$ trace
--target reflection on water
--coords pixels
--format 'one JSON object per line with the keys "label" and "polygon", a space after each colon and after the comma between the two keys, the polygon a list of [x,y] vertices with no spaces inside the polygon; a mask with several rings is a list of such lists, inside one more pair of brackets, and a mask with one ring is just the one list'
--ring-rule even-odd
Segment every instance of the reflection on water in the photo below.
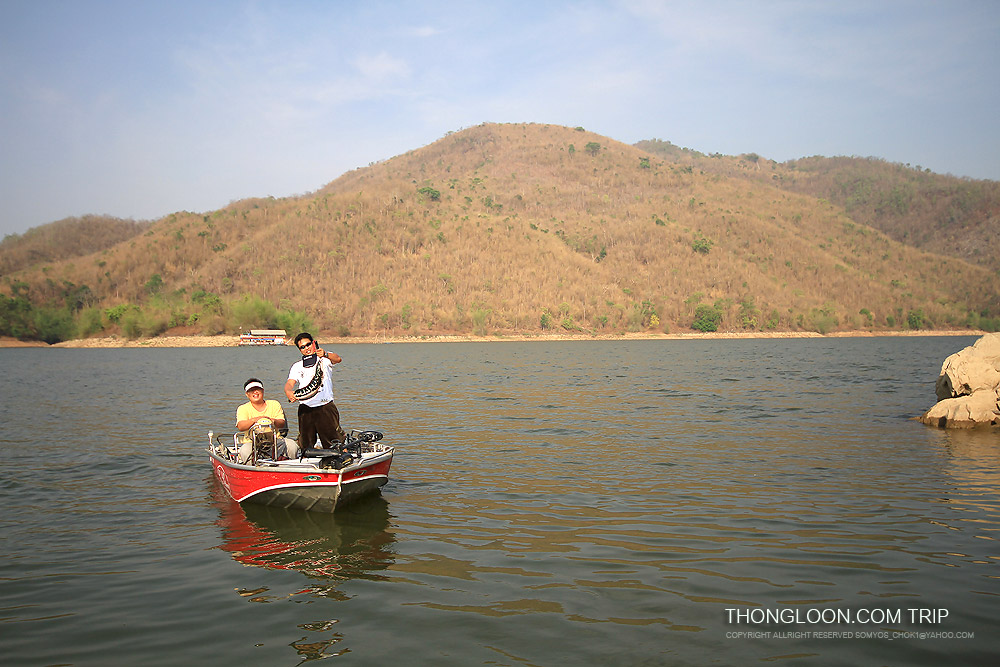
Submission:
{"label": "reflection on water", "polygon": [[[949,496],[949,502],[967,505],[990,513],[994,516],[1000,516],[1000,504],[997,499],[997,491],[1000,487],[1000,434],[995,429],[992,433],[985,429],[967,430],[947,430],[943,435],[946,449],[949,454],[948,464],[946,471],[954,480],[953,488]],[[1000,539],[993,526],[983,525],[984,532],[992,535],[989,539]]]}
{"label": "reflection on water", "polygon": [[[246,566],[299,572],[309,580],[307,584],[285,594],[272,592],[270,585],[236,589],[237,595],[253,603],[283,602],[300,595],[343,602],[352,598],[340,588],[343,582],[358,578],[380,581],[386,579],[382,573],[393,564],[395,556],[393,551],[394,535],[388,531],[389,523],[388,502],[380,495],[374,494],[332,514],[307,512],[247,504],[242,507],[228,496],[214,477],[210,481],[212,500],[219,513],[218,525],[221,533],[221,549],[229,553],[236,562]],[[290,646],[306,661],[344,654],[346,650],[340,647],[345,635],[337,631],[338,619],[324,619],[296,624],[309,636],[291,642]]]}
{"label": "reflection on water", "polygon": [[[334,514],[307,512],[247,504],[241,506],[226,495],[219,484],[214,483],[213,499],[218,509],[222,543],[220,547],[243,565],[301,572],[311,578],[326,582],[359,578],[384,579],[375,572],[385,570],[393,564],[395,556],[393,551],[394,535],[388,531],[389,523],[388,503],[379,493],[360,500]],[[336,587],[324,585],[311,588],[314,593],[330,596]],[[244,596],[254,593],[256,602],[269,601],[261,595],[266,589],[240,593]]]}

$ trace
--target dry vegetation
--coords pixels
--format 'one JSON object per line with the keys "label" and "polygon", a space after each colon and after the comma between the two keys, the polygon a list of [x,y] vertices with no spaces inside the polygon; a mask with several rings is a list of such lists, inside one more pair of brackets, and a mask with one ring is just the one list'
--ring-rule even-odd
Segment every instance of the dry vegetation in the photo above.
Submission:
{"label": "dry vegetation", "polygon": [[96,252],[138,235],[152,224],[148,222],[139,222],[106,216],[87,216],[68,218],[29,230],[23,234],[7,235],[0,246],[0,276],[8,276],[20,270],[38,264],[55,262]]}
{"label": "dry vegetation", "polygon": [[780,164],[750,154],[733,158],[718,155],[708,156],[657,140],[648,140],[636,144],[644,150],[718,174],[772,184],[782,189],[824,199],[842,207],[853,220],[878,229],[897,241],[931,252],[956,257],[1000,271],[1000,182],[935,174],[919,166],[901,165],[874,158],[840,157],[833,158],[811,157]]}
{"label": "dry vegetation", "polygon": [[[66,305],[78,336],[119,330],[128,336],[156,334],[182,325],[210,335],[243,327],[308,326],[339,335],[435,335],[458,332],[488,335],[552,331],[589,332],[724,330],[835,330],[981,326],[1000,316],[1000,279],[995,269],[921,251],[861,222],[842,205],[782,186],[780,180],[756,175],[772,166],[759,160],[650,152],[578,129],[536,124],[484,125],[451,134],[428,146],[346,174],[318,192],[297,198],[245,200],[207,215],[179,213],[162,218],[140,234],[89,255],[58,261],[49,260],[3,276],[8,293],[36,304]],[[697,161],[714,162],[712,171]]]}

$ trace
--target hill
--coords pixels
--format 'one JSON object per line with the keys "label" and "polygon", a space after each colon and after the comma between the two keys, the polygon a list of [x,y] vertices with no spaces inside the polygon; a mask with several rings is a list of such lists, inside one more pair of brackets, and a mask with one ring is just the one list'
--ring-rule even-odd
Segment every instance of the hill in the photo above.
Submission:
{"label": "hill", "polygon": [[7,321],[13,320],[14,301],[61,318],[62,336],[120,329],[126,335],[153,335],[181,325],[207,333],[262,326],[311,327],[341,335],[475,333],[483,336],[556,330],[605,333],[647,330],[831,330],[982,326],[1000,315],[1000,279],[995,271],[958,259],[921,251],[851,217],[843,206],[778,184],[779,179],[745,176],[758,168],[744,158],[727,158],[732,175],[692,163],[689,157],[657,154],[576,128],[530,124],[487,124],[453,133],[423,148],[347,173],[315,193],[294,198],[245,200],[206,215],[180,212],[157,221],[138,235],[92,254],[25,269],[8,277]]}
{"label": "hill", "polygon": [[88,216],[67,218],[29,230],[23,234],[7,235],[0,244],[0,278],[35,265],[50,263],[90,254],[108,248],[137,235],[150,226],[150,222],[139,222],[107,216],[86,215]]}
{"label": "hill", "polygon": [[735,157],[708,155],[679,148],[669,142],[649,140],[636,143],[637,147],[681,163],[691,164],[712,173],[772,184],[782,189],[827,200],[841,207],[855,221],[875,228],[897,241],[921,249],[958,258],[1000,271],[1000,182],[970,179],[932,173],[929,169],[891,163],[875,158],[839,157],[809,157],[778,164],[754,154]]}

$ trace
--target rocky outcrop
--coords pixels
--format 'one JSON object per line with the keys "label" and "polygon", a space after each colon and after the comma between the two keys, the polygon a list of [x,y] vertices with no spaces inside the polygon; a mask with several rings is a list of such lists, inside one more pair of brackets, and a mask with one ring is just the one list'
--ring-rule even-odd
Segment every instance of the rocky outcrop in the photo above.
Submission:
{"label": "rocky outcrop", "polygon": [[970,428],[989,425],[1000,426],[1000,332],[982,336],[975,344],[948,357],[943,363],[940,375],[936,383],[936,392],[939,402],[919,419],[927,424],[945,428]]}

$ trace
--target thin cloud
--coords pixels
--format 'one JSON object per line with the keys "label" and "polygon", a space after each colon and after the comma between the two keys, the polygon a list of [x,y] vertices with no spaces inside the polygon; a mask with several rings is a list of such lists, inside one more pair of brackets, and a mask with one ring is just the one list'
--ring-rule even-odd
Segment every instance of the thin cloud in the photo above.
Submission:
{"label": "thin cloud", "polygon": [[420,26],[418,27],[413,27],[406,30],[404,32],[413,36],[423,38],[428,38],[440,35],[443,31],[437,28],[430,26]]}
{"label": "thin cloud", "polygon": [[374,55],[360,55],[353,60],[355,66],[362,76],[377,82],[408,77],[410,73],[410,68],[404,60],[394,57],[383,51]]}

